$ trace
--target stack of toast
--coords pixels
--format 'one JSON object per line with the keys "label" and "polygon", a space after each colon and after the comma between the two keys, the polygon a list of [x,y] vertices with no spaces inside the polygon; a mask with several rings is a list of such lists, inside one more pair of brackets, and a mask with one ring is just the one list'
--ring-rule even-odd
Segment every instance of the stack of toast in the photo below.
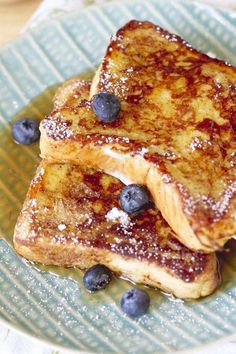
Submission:
{"label": "stack of toast", "polygon": [[[101,64],[91,83],[76,78],[67,82],[57,91],[54,100],[54,110],[40,123],[41,134],[40,145],[42,161],[31,184],[15,228],[14,245],[18,253],[31,260],[48,264],[85,269],[101,262],[117,274],[136,282],[159,288],[180,298],[198,298],[212,293],[218,284],[218,272],[215,251],[222,250],[225,243],[236,234],[236,147],[235,142],[236,68],[194,50],[187,42],[151,23],[132,20],[121,29],[112,38]],[[130,216],[121,209],[119,195],[125,184],[131,183],[144,185],[149,189],[156,207],[151,207],[136,216]],[[91,106],[91,99],[97,92],[107,92],[115,94],[121,102],[121,110],[117,121],[107,124],[98,120]]]}

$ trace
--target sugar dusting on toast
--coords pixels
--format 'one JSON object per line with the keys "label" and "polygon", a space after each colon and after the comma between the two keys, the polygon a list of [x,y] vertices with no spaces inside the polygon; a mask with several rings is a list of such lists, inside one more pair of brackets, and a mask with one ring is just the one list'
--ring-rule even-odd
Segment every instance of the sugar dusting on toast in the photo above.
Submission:
{"label": "sugar dusting on toast", "polygon": [[72,137],[73,134],[71,129],[70,128],[71,122],[69,121],[61,120],[60,118],[60,114],[57,115],[59,116],[51,120],[49,116],[47,120],[46,118],[43,123],[44,128],[48,136],[49,136],[56,140],[61,140],[66,139]]}
{"label": "sugar dusting on toast", "polygon": [[[123,256],[154,263],[169,270],[186,282],[193,282],[199,274],[203,273],[210,256],[192,251],[179,243],[175,238],[173,232],[161,216],[159,211],[153,208],[143,211],[139,216],[131,217],[119,208],[118,197],[122,188],[122,183],[113,177],[106,175],[101,172],[92,170],[85,167],[73,165],[44,164],[43,168],[39,167],[37,176],[41,175],[41,178],[36,178],[35,183],[31,185],[22,213],[29,223],[30,227],[28,237],[24,239],[18,239],[19,243],[31,245],[44,240],[53,244],[70,246],[83,245],[91,248],[106,249]],[[43,176],[39,173],[44,170]],[[48,177],[50,185],[48,186]]]}
{"label": "sugar dusting on toast", "polygon": [[125,228],[130,225],[131,220],[127,213],[122,210],[117,208],[118,207],[113,207],[105,216],[106,220],[109,221],[119,221],[123,228]]}

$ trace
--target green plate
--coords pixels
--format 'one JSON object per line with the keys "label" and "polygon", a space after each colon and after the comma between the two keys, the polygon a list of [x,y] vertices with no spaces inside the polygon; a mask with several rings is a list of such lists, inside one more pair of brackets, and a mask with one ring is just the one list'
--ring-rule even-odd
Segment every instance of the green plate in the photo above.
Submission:
{"label": "green plate", "polygon": [[[201,51],[212,52],[231,63],[235,63],[236,57],[236,14],[197,3],[177,1],[143,1],[111,3],[72,13],[35,29],[3,48],[0,53],[0,233],[3,238],[11,239],[15,222],[25,196],[26,191],[38,160],[38,146],[28,147],[15,145],[11,138],[11,122],[13,117],[27,115],[42,117],[50,108],[50,103],[56,84],[76,75],[93,71],[100,62],[110,37],[119,27],[132,18],[150,20],[171,31],[179,34]],[[2,239],[0,243],[0,318],[8,325],[54,345],[76,350],[109,353],[166,353],[191,349],[206,345],[234,334],[236,329],[236,246],[233,240],[229,246],[229,252],[221,257],[223,278],[221,287],[210,297],[194,302],[185,302],[168,297],[158,291],[150,290],[152,301],[150,312],[137,321],[130,320],[121,313],[119,303],[122,293],[131,286],[128,282],[116,280],[105,291],[91,295],[84,291],[81,280],[81,274],[78,270],[78,282],[45,272],[41,272],[16,255],[12,248]]]}

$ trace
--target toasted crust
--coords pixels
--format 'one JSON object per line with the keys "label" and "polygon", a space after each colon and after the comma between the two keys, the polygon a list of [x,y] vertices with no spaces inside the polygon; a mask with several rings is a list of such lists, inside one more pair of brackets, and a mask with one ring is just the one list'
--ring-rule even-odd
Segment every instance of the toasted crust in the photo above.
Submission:
{"label": "toasted crust", "polygon": [[125,216],[127,222],[119,218],[108,217],[109,213],[115,208],[119,209],[118,196],[123,186],[117,179],[100,172],[76,165],[60,164],[52,164],[42,161],[32,182],[15,228],[14,239],[14,247],[18,253],[31,260],[50,265],[57,265],[85,269],[97,263],[103,263],[116,273],[137,282],[159,288],[180,298],[196,298],[210,294],[216,287],[218,283],[217,263],[215,254],[200,254],[189,250],[178,242],[175,238],[172,231],[156,209],[150,208],[131,220]]}
{"label": "toasted crust", "polygon": [[[105,250],[87,247],[80,245],[73,247],[53,245],[53,247],[49,244],[44,243],[36,246],[29,246],[21,244],[17,238],[15,244],[16,251],[24,257],[30,260],[48,265],[54,265],[65,266],[68,262],[68,252],[74,261],[68,265],[82,269],[87,269],[96,264],[103,264],[110,268],[114,273],[136,283],[143,284],[156,288],[158,288],[179,298],[186,299],[197,299],[211,294],[215,289],[219,281],[218,277],[215,271],[216,267],[216,260],[213,256],[208,263],[205,272],[195,282],[187,283],[179,279],[174,277],[165,270],[149,262],[141,261],[118,255]],[[57,258],[60,253],[60,259]]]}
{"label": "toasted crust", "polygon": [[[69,161],[75,163],[85,163],[118,177],[125,181],[141,183],[147,185],[164,217],[177,234],[178,239],[190,248],[207,252],[221,249],[228,239],[236,234],[235,122],[235,102],[236,72],[235,68],[192,49],[190,45],[175,35],[171,34],[148,22],[131,21],[118,32],[109,45],[106,55],[92,85],[92,94],[101,90],[115,93],[121,100],[122,108],[120,116],[116,123],[106,125],[98,122],[91,108],[89,101],[79,104],[78,100],[73,100],[61,109],[54,112],[41,123],[41,156],[56,161]],[[53,123],[56,129],[52,129]]]}
{"label": "toasted crust", "polygon": [[78,96],[80,100],[87,99],[88,97],[88,91],[90,90],[91,84],[90,82],[77,78],[73,78],[73,79],[68,80],[59,87],[53,99],[54,109],[58,109],[62,108],[65,104],[70,105],[70,102],[74,99],[78,98]]}

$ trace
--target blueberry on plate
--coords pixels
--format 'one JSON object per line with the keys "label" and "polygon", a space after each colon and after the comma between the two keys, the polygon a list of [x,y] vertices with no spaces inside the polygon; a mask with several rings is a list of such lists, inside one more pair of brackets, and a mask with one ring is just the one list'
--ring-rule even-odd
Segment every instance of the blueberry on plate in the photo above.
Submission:
{"label": "blueberry on plate", "polygon": [[39,126],[39,122],[36,120],[28,118],[21,118],[14,123],[12,127],[12,136],[16,143],[28,145],[32,144],[38,140],[40,135]]}
{"label": "blueberry on plate", "polygon": [[85,273],[83,278],[83,282],[86,289],[90,291],[95,291],[100,290],[105,288],[111,280],[112,278],[112,273],[106,266],[101,264],[97,264],[88,269]]}
{"label": "blueberry on plate", "polygon": [[149,307],[150,303],[150,298],[148,294],[144,291],[139,289],[134,288],[129,290],[122,296],[121,303],[121,308],[124,313],[133,318],[136,318],[141,316],[145,314],[147,311]]}
{"label": "blueberry on plate", "polygon": [[123,210],[128,213],[131,214],[136,215],[144,209],[148,207],[149,206],[151,202],[150,195],[147,189],[143,186],[135,184],[131,184],[123,188],[120,194],[120,202]]}
{"label": "blueberry on plate", "polygon": [[102,92],[93,96],[92,101],[92,107],[95,114],[100,120],[106,123],[112,122],[117,119],[121,108],[121,105],[119,100],[114,94],[103,92]]}

